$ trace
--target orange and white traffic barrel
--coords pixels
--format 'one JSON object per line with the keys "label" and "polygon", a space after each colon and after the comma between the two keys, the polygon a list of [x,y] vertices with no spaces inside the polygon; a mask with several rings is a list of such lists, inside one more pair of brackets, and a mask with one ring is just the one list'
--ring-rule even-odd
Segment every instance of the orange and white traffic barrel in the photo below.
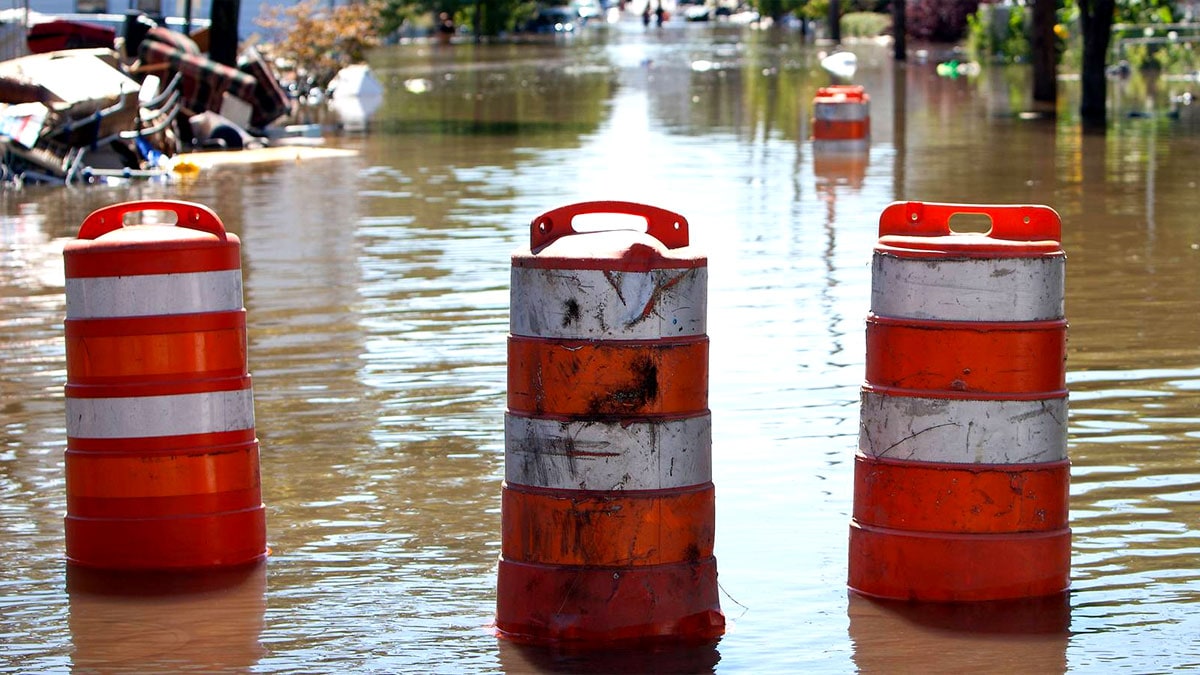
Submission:
{"label": "orange and white traffic barrel", "polygon": [[[205,206],[180,201],[137,201],[101,208],[84,219],[76,239],[65,245],[67,382],[65,388],[67,425],[66,474],[67,510],[65,525],[67,560],[76,565],[109,569],[179,569],[237,565],[263,559],[267,552],[251,382],[247,366],[247,340],[238,237],[226,232],[218,217]],[[126,216],[140,212],[174,212],[176,224],[125,224]]]}
{"label": "orange and white traffic barrel", "polygon": [[[707,258],[689,247],[687,222],[680,214],[637,203],[605,201],[573,204],[543,214],[533,220],[530,247],[512,255],[506,446],[496,626],[501,635],[522,641],[592,643],[653,638],[714,639],[725,631],[716,583],[714,488],[711,475],[711,417],[708,409]],[[646,230],[578,231],[575,219],[600,213],[645,219]]]}
{"label": "orange and white traffic barrel", "polygon": [[[849,587],[875,597],[929,601],[979,601],[1041,596],[1065,591],[1069,581],[1070,535],[1068,524],[1069,463],[1067,456],[1066,321],[1063,312],[1065,264],[1058,215],[1049,207],[1017,205],[988,206],[910,202],[892,204],[882,212],[873,262],[871,309],[867,322],[866,382],[862,390],[859,451],[856,455],[853,516],[850,533]],[[989,217],[989,233],[955,233],[950,226],[952,216]]]}
{"label": "orange and white traffic barrel", "polygon": [[815,149],[838,151],[865,150],[869,140],[870,132],[869,96],[861,85],[831,85],[819,88],[813,102],[812,136]]}

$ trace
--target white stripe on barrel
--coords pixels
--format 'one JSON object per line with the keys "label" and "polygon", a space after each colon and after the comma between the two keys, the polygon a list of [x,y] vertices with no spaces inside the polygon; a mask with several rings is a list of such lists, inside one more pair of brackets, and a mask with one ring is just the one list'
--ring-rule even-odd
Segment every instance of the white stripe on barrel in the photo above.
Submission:
{"label": "white stripe on barrel", "polygon": [[834,99],[827,97],[818,96],[814,101],[814,117],[818,120],[833,122],[855,122],[867,120],[869,116],[869,102],[859,99],[842,97]]}
{"label": "white stripe on barrel", "polygon": [[872,457],[930,462],[1016,465],[1058,461],[1066,458],[1067,421],[1067,397],[1035,400],[982,400],[894,396],[867,391],[862,392],[860,439],[859,448],[863,454]]}
{"label": "white stripe on barrel", "polygon": [[1064,256],[967,258],[904,258],[876,251],[874,257],[872,283],[871,308],[876,315],[901,318],[930,319],[945,321],[994,321],[1015,322],[1060,319],[1064,313],[1065,260]]}
{"label": "white stripe on barrel", "polygon": [[560,421],[507,414],[505,419],[506,443],[505,476],[507,483],[556,489],[615,491],[620,490],[652,490],[687,487],[711,482],[711,416],[707,414],[683,419],[651,422],[607,421]]}
{"label": "white stripe on barrel", "polygon": [[513,266],[511,280],[512,289],[536,289],[536,293],[512,293],[510,330],[515,335],[563,339],[660,339],[667,337],[703,335],[706,331],[707,267],[653,269],[647,272],[580,269],[554,269]]}
{"label": "white stripe on barrel", "polygon": [[815,161],[822,159],[860,159],[862,164],[855,167],[865,174],[867,157],[863,156],[869,153],[870,140],[862,137],[861,139],[813,139],[812,144],[812,149]]}
{"label": "white stripe on barrel", "polygon": [[241,270],[221,270],[202,272],[123,276],[70,278],[66,280],[66,293],[71,301],[67,305],[67,318],[72,319],[170,315],[241,310],[243,305]]}
{"label": "white stripe on barrel", "polygon": [[176,395],[106,398],[66,398],[67,435],[72,438],[138,438],[224,432],[254,428],[253,392],[248,389]]}

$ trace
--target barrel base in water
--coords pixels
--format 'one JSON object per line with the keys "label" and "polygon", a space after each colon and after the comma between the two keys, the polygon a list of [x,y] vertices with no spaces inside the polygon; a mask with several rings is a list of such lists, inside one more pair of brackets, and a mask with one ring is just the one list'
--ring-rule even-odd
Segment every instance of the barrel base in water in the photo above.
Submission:
{"label": "barrel base in water", "polygon": [[66,557],[68,563],[84,567],[114,570],[183,570],[244,565],[267,559],[267,554],[262,535],[265,530],[265,507],[261,506],[241,511],[170,518],[115,519],[111,518],[86,518],[70,515],[65,520],[66,534],[69,544]]}
{"label": "barrel base in water", "polygon": [[1062,592],[1068,588],[1071,539],[1068,529],[1047,532],[971,534],[912,532],[862,525],[852,521],[850,529],[850,564],[849,587],[863,595],[886,599],[943,602],[1001,600],[1050,595]]}
{"label": "barrel base in water", "polygon": [[716,579],[716,559],[712,557],[694,562],[624,568],[620,569],[523,563],[501,560],[498,575],[497,629],[504,637],[531,643],[601,643],[656,639],[703,642],[717,639],[724,633],[725,619],[720,610]]}

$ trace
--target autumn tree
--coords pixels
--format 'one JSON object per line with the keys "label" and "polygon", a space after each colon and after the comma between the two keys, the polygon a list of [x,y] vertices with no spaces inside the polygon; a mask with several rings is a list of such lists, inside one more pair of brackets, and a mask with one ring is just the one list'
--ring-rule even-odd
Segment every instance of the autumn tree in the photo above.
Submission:
{"label": "autumn tree", "polygon": [[294,5],[267,7],[256,23],[268,32],[266,36],[272,45],[272,55],[290,62],[298,76],[313,88],[325,88],[337,72],[348,65],[365,62],[367,52],[380,44],[384,5],[382,0],[370,0],[331,7],[318,0],[304,0]]}

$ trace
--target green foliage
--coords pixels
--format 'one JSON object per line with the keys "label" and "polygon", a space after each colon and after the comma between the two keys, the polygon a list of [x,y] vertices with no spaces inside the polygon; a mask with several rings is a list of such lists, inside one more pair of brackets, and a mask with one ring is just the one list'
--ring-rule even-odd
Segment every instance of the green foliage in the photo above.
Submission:
{"label": "green foliage", "polygon": [[990,30],[989,22],[981,16],[987,13],[990,6],[981,6],[977,12],[968,17],[968,24],[966,42],[967,51],[971,58],[977,61],[989,59],[996,53],[997,49]]}
{"label": "green foliage", "polygon": [[1178,42],[1173,43],[1152,45],[1140,44],[1127,46],[1122,51],[1122,55],[1133,69],[1151,69],[1193,72],[1197,71],[1200,58],[1193,42]]}
{"label": "green foliage", "polygon": [[380,31],[382,35],[390,35],[398,31],[404,26],[416,22],[433,11],[426,7],[424,3],[413,2],[409,0],[384,0],[380,7]]}
{"label": "green foliage", "polygon": [[1026,19],[1026,8],[1019,6],[982,5],[978,11],[968,17],[967,44],[968,53],[977,61],[1008,63],[1022,62],[1028,59],[1031,49]]}
{"label": "green foliage", "polygon": [[[779,19],[788,14],[796,14],[798,17],[806,4],[813,4],[810,2],[806,3],[805,0],[753,0],[752,5],[763,16],[769,16],[775,19]],[[825,7],[829,7],[826,2]]]}
{"label": "green foliage", "polygon": [[[891,24],[890,8],[892,0],[839,0],[840,15],[841,19],[839,25],[843,35],[858,37],[869,37],[883,34],[890,30]],[[789,14],[802,19],[821,22],[828,20],[830,7],[829,0],[749,0],[748,4],[762,16],[769,16],[777,20]]]}
{"label": "green foliage", "polygon": [[[798,5],[792,12],[798,17],[814,21],[822,21],[827,19],[829,15],[829,0],[801,0],[792,4]],[[843,2],[838,6],[843,11],[847,8],[848,2]],[[754,0],[760,2],[764,0]]]}
{"label": "green foliage", "polygon": [[[810,20],[823,20],[828,17],[829,11],[829,5],[827,0],[810,0],[804,3],[794,13],[799,17]],[[764,0],[755,0],[759,2]]]}
{"label": "green foliage", "polygon": [[[1176,15],[1175,0],[1118,0],[1115,15],[1117,23],[1127,23],[1125,27],[1116,26],[1112,37],[1114,45],[1120,45],[1119,55],[1134,68],[1153,67],[1193,70],[1199,56],[1191,43],[1171,41],[1172,28],[1155,28],[1155,24],[1170,24]],[[1010,63],[1028,60],[1031,48],[1026,17],[1031,8],[991,4],[982,6],[968,21],[967,51],[977,60]],[[1079,8],[1077,0],[1058,0],[1055,31],[1060,63],[1076,69],[1080,67],[1079,41],[1071,39],[1079,24]],[[1120,43],[1127,38],[1157,40],[1161,44]]]}
{"label": "green foliage", "polygon": [[875,37],[890,32],[892,24],[892,19],[890,15],[877,12],[852,12],[842,15],[840,25],[843,36],[856,37]]}
{"label": "green foliage", "polygon": [[556,4],[551,2],[540,3],[536,0],[460,0],[426,0],[439,3],[441,7],[440,11],[449,11],[454,18],[456,24],[468,26],[473,30],[477,29],[480,35],[486,37],[495,37],[508,32],[520,30],[525,23],[534,17],[540,4]]}
{"label": "green foliage", "polygon": [[1200,24],[1187,25],[1150,23],[1137,25],[1116,25],[1113,32],[1113,46],[1118,58],[1124,60],[1134,69],[1153,68],[1192,72],[1195,68],[1197,58],[1195,40],[1200,39]]}
{"label": "green foliage", "polygon": [[1144,24],[1149,23],[1172,23],[1175,19],[1176,12],[1174,0],[1118,0],[1114,17],[1114,23]]}

